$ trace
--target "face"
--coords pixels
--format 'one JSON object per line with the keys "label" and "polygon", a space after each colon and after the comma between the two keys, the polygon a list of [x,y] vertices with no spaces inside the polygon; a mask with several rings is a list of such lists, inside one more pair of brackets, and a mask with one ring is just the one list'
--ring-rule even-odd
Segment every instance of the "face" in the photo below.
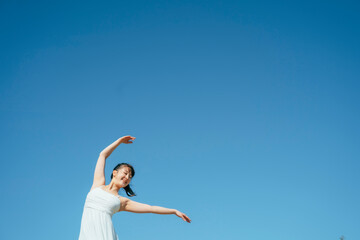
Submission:
{"label": "face", "polygon": [[126,187],[130,182],[132,177],[132,173],[130,168],[125,166],[117,170],[114,170],[113,173],[113,178],[119,186],[120,187]]}

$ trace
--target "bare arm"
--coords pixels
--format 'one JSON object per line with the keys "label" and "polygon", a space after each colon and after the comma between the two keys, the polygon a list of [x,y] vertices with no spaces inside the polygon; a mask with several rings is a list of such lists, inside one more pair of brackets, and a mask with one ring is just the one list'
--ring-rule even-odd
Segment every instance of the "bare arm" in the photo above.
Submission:
{"label": "bare arm", "polygon": [[152,206],[150,205],[137,202],[131,200],[123,197],[121,197],[121,204],[119,212],[120,211],[126,211],[136,213],[144,213],[165,214],[174,214],[181,218],[185,221],[189,223],[191,222],[190,218],[185,214],[175,209],[171,209],[158,206]]}
{"label": "bare arm", "polygon": [[101,154],[105,156],[105,158],[109,157],[114,150],[122,143],[129,144],[134,143],[131,141],[135,139],[135,137],[129,136],[125,136],[118,139],[110,145],[104,149],[101,153]]}
{"label": "bare arm", "polygon": [[105,185],[105,166],[106,160],[111,154],[121,143],[127,143],[125,144],[132,143],[132,141],[130,141],[135,139],[135,137],[127,136],[125,136],[118,139],[110,145],[103,150],[100,154],[95,168],[93,183],[92,188],[94,188],[98,186]]}

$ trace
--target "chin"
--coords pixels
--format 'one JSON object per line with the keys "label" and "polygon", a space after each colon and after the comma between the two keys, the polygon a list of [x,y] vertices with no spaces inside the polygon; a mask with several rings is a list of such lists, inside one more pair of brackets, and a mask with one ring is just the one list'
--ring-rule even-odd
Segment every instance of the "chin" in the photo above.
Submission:
{"label": "chin", "polygon": [[127,184],[121,183],[123,184],[120,184],[123,189],[125,187],[129,185]]}

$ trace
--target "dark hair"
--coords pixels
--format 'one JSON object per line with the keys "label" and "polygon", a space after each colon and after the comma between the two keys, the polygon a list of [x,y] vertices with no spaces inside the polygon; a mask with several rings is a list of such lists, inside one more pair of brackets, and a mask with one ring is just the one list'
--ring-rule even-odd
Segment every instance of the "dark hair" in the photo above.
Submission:
{"label": "dark hair", "polygon": [[[133,178],[135,174],[135,170],[134,170],[133,166],[127,163],[119,163],[121,164],[117,164],[114,168],[113,171],[115,170],[117,171],[123,167],[129,167],[131,171],[131,178]],[[130,184],[128,184],[124,189],[126,193],[129,197],[136,196],[136,195],[133,191],[130,186]],[[113,178],[113,174],[111,174],[111,179]]]}

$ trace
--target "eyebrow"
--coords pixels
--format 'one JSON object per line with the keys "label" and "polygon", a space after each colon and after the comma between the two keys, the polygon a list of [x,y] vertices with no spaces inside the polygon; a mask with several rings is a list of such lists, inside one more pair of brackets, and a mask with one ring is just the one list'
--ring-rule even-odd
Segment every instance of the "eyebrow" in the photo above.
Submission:
{"label": "eyebrow", "polygon": [[125,174],[130,173],[131,178],[132,176],[132,172],[128,170],[124,170],[125,173],[127,173]]}

